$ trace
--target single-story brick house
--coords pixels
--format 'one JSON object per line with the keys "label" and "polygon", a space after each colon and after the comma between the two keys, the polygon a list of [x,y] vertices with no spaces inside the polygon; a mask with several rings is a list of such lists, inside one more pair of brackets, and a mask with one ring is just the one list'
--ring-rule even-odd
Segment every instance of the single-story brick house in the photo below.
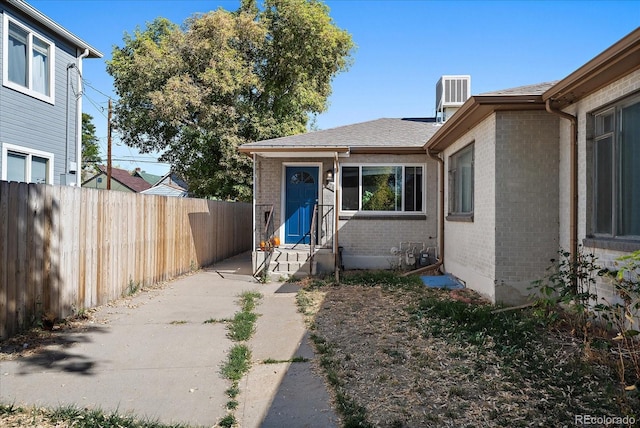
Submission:
{"label": "single-story brick house", "polygon": [[[256,231],[254,257],[255,269],[259,269],[265,253],[259,249],[259,242],[275,235],[282,243],[271,261],[270,272],[287,276],[302,268],[306,272],[311,269],[307,255],[310,251],[311,229],[316,237],[314,243],[318,249],[313,251],[318,272],[333,271],[336,262],[347,268],[390,268],[400,263],[400,249],[412,246],[425,253],[429,247],[435,251],[437,232],[437,215],[435,194],[437,187],[437,163],[426,156],[423,146],[426,139],[440,128],[434,119],[392,119],[387,118],[330,129],[241,145],[240,151],[252,156],[254,161],[254,195]],[[270,229],[263,237],[268,213],[272,213]],[[313,209],[317,203],[318,213],[314,218]]]}
{"label": "single-story brick house", "polygon": [[[413,241],[436,248],[442,271],[450,273],[495,302],[515,303],[526,299],[531,281],[541,278],[560,247],[576,254],[580,245],[595,253],[604,265],[611,264],[616,257],[640,249],[640,27],[562,80],[471,96],[444,123],[422,122],[422,143],[401,144],[405,130],[391,127],[376,145],[366,141],[373,135],[380,139],[385,130],[372,128],[376,121],[245,145],[240,150],[254,156],[256,205],[274,203],[276,232],[285,234],[286,222],[277,210],[286,211],[288,163],[315,164],[319,173],[330,169],[337,178],[334,193],[319,192],[321,204],[330,203],[338,213],[337,246],[342,247],[344,268],[379,267],[394,254],[399,262],[407,252],[399,243]],[[424,185],[422,212],[366,213],[365,196],[370,197],[368,173],[376,177],[377,166],[422,165]],[[334,135],[343,137],[352,136],[351,141],[334,139]],[[401,250],[391,254],[390,246]]]}
{"label": "single-story brick house", "polygon": [[[439,238],[443,248],[445,270],[494,301],[513,303],[526,299],[532,281],[545,276],[545,270],[561,248],[575,254],[580,246],[595,254],[604,265],[610,265],[616,257],[640,248],[640,28],[636,30],[559,82],[537,85],[472,97],[427,141],[426,150],[441,159],[449,180],[439,182],[446,198],[441,215],[444,219],[444,233]],[[460,165],[468,169],[466,176],[460,175]]]}

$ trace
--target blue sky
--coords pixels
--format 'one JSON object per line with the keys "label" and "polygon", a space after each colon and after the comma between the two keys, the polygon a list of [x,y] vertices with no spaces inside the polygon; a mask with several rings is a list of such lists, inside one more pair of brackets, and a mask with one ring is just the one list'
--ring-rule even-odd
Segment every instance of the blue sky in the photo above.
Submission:
{"label": "blue sky", "polygon": [[[327,0],[331,16],[337,25],[351,33],[357,46],[352,67],[334,80],[328,111],[318,117],[317,126],[323,129],[385,117],[430,117],[434,115],[436,82],[442,74],[470,74],[472,94],[561,79],[578,68],[640,25],[640,1],[435,1],[413,0]],[[106,108],[108,95],[114,97],[111,77],[105,72],[105,61],[110,58],[113,46],[122,46],[123,35],[161,16],[179,24],[192,14],[221,8],[236,10],[240,1],[165,0],[26,0],[34,7],[103,53],[104,59],[85,60],[83,75],[91,87],[86,88],[83,110],[93,116],[102,149],[106,155]],[[139,154],[136,150],[117,144],[113,147],[115,165],[129,169],[139,167],[151,173],[162,174],[168,171],[169,165],[153,163],[153,157]]]}

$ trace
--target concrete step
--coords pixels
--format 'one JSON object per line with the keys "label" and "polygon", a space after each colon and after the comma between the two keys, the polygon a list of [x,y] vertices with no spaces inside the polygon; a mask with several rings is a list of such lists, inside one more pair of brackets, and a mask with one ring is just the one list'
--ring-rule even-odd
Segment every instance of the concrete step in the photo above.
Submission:
{"label": "concrete step", "polygon": [[269,273],[271,277],[275,279],[295,277],[301,277],[308,276],[310,272],[309,261],[309,250],[296,250],[276,249],[273,254],[269,266]]}
{"label": "concrete step", "polygon": [[309,251],[293,250],[275,250],[272,256],[272,261],[283,262],[306,262],[309,258]]}

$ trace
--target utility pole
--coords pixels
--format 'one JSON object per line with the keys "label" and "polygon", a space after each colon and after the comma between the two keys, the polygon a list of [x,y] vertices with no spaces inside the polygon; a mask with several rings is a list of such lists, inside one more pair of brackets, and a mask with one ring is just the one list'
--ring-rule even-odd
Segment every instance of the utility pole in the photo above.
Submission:
{"label": "utility pole", "polygon": [[107,151],[107,190],[111,190],[112,161],[112,140],[111,133],[112,111],[112,105],[110,97],[108,103],[108,112],[107,143],[108,146]]}

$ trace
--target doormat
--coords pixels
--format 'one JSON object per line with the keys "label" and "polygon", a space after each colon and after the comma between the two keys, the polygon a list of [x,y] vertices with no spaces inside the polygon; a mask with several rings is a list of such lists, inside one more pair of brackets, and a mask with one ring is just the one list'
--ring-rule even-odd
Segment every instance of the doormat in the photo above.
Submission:
{"label": "doormat", "polygon": [[447,274],[444,275],[432,276],[421,276],[422,281],[426,286],[430,288],[453,289],[461,289],[465,286],[456,278],[453,275]]}

